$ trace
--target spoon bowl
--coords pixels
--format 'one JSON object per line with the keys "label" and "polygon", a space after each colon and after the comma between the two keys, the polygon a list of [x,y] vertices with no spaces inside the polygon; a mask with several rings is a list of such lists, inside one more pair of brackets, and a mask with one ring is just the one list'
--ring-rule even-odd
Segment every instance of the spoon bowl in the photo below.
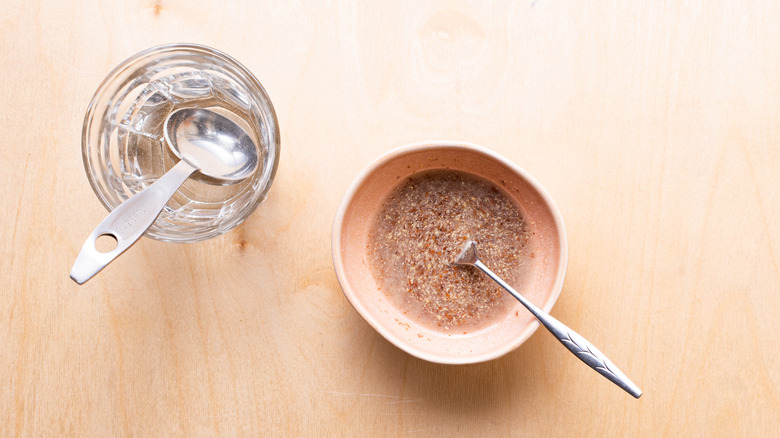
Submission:
{"label": "spoon bowl", "polygon": [[257,148],[252,138],[239,124],[220,114],[210,110],[197,108],[187,108],[172,112],[166,119],[165,124],[164,138],[174,154],[194,167],[202,174],[210,177],[227,181],[238,181],[248,177],[256,170],[258,163]]}

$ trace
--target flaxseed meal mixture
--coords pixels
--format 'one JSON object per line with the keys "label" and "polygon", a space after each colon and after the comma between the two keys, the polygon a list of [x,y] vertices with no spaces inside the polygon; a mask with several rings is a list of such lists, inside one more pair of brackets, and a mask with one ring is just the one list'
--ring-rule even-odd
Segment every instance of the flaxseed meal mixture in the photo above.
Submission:
{"label": "flaxseed meal mixture", "polygon": [[488,267],[510,284],[517,285],[527,259],[534,256],[527,251],[529,232],[520,210],[503,190],[487,181],[463,172],[448,170],[434,170],[416,174],[402,182],[386,200],[370,231],[368,253],[374,275],[383,291],[402,311],[426,326],[450,331],[474,329],[504,315],[516,303],[512,297],[476,268],[451,266],[467,240],[478,241],[480,258]]}

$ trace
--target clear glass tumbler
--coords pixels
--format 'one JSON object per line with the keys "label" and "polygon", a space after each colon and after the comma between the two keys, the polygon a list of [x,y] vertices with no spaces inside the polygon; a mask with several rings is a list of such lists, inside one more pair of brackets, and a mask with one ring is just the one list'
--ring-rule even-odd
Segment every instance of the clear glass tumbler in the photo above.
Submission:
{"label": "clear glass tumbler", "polygon": [[183,184],[145,235],[158,240],[170,242],[197,242],[223,234],[243,222],[267,196],[278,165],[280,146],[278,122],[270,100],[260,83],[247,69],[231,57],[215,49],[195,44],[173,44],[155,47],[136,54],[117,66],[99,86],[86,113],[82,136],[82,154],[89,182],[103,205],[110,211],[135,194],[153,183],[178,161],[163,138],[164,120],[174,110],[191,107],[208,108],[239,122],[252,135],[259,150],[258,168],[248,179],[228,184],[196,173]]}

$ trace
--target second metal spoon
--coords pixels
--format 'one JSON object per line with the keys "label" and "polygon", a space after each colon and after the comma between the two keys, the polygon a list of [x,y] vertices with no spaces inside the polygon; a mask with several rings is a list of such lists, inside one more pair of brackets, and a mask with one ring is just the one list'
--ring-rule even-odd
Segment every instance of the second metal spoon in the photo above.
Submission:
{"label": "second metal spoon", "polygon": [[506,290],[526,307],[563,345],[589,366],[614,383],[636,398],[642,396],[642,391],[612,363],[609,359],[594,346],[578,334],[556,319],[529,301],[505,282],[480,261],[477,254],[477,244],[473,241],[468,241],[453,264],[457,266],[474,266],[482,271]]}

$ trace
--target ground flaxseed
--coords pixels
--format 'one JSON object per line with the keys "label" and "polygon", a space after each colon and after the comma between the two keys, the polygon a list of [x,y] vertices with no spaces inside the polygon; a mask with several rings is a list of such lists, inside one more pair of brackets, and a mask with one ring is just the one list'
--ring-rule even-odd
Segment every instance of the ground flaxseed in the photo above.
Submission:
{"label": "ground flaxseed", "polygon": [[385,201],[370,231],[368,253],[373,272],[385,294],[409,316],[430,327],[447,330],[476,328],[504,314],[517,302],[485,275],[471,267],[457,268],[451,265],[468,239],[478,241],[480,257],[488,267],[510,284],[518,284],[528,255],[525,250],[529,240],[529,232],[520,210],[503,190],[490,182],[463,172],[448,170],[436,170],[416,174],[402,182]]}

